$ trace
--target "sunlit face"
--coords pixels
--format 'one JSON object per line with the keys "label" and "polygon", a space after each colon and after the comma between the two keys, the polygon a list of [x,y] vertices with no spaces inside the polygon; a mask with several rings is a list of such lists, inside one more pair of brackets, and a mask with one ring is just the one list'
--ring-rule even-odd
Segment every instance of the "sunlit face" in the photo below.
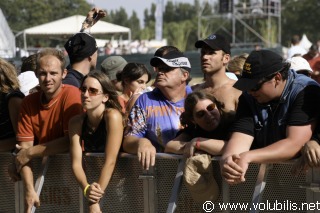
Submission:
{"label": "sunlit face", "polygon": [[168,67],[168,66],[163,64],[158,67],[155,67],[155,71],[157,74],[155,80],[154,85],[159,88],[166,87],[173,88],[177,86],[177,85],[181,85],[187,78],[188,77],[184,75],[185,73],[178,67],[179,68],[174,68]]}
{"label": "sunlit face", "polygon": [[80,88],[81,94],[81,99],[83,107],[86,110],[91,110],[95,109],[99,107],[104,107],[105,102],[108,100],[108,95],[104,94],[103,93],[102,87],[100,83],[97,79],[91,77],[87,77]]}
{"label": "sunlit face", "polygon": [[145,89],[146,87],[146,85],[148,80],[148,76],[149,75],[145,74],[143,75],[139,78],[136,80],[129,82],[131,81],[125,80],[125,87],[126,89],[124,90],[127,90],[133,93],[138,90],[141,89],[141,91]]}
{"label": "sunlit face", "polygon": [[221,117],[216,105],[212,101],[208,99],[203,99],[205,100],[199,100],[195,106],[193,110],[193,120],[195,124],[196,124],[203,129],[207,131],[211,131],[217,128],[220,122]]}
{"label": "sunlit face", "polygon": [[229,61],[230,59],[230,55],[228,54],[224,54],[222,50],[214,50],[208,46],[206,45],[204,45],[201,49],[201,67],[203,72],[206,73],[215,73],[224,68]]}
{"label": "sunlit face", "polygon": [[60,60],[56,57],[51,55],[46,55],[41,58],[39,62],[39,68],[37,71],[37,75],[39,80],[39,84],[41,89],[44,93],[47,100],[48,101],[49,101],[53,98],[60,92],[62,84],[62,80],[65,76],[66,74],[66,70],[62,70],[61,68],[61,64]]}

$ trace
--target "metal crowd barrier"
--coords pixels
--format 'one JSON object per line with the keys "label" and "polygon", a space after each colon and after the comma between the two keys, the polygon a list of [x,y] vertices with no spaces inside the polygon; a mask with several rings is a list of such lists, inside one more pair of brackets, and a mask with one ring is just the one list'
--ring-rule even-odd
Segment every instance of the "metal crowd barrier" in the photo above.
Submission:
{"label": "metal crowd barrier", "polygon": [[[135,155],[120,153],[114,173],[106,191],[105,196],[100,202],[103,212],[127,212],[138,213],[175,212],[179,213],[186,212],[211,212],[203,210],[203,205],[193,201],[182,180],[182,175],[184,161],[181,155],[157,154],[155,167],[147,172],[142,170]],[[290,172],[292,161],[283,163],[268,165],[251,164],[248,170],[245,183],[233,186],[227,184],[221,179],[218,158],[213,158],[213,171],[221,192],[212,212],[259,212],[276,212],[269,209],[278,204],[279,212],[320,212],[320,204],[316,205],[320,200],[319,186],[320,180],[319,169],[311,169],[306,175],[292,176]],[[70,157],[67,153],[54,156],[51,155],[40,197],[41,205],[35,212],[88,212],[87,202],[83,196],[82,191],[78,186],[71,169]],[[7,166],[12,158],[10,153],[0,153],[1,170],[0,177],[1,188],[0,199],[0,213],[23,212],[23,187],[21,182],[16,184],[11,182],[7,174]],[[89,182],[96,181],[100,173],[104,160],[104,154],[89,154],[85,156],[86,173]],[[247,209],[222,209],[221,204],[249,204]],[[36,180],[41,170],[41,159],[33,160],[34,176]],[[309,209],[299,209],[303,203],[307,203]],[[249,208],[260,205],[258,209]]]}

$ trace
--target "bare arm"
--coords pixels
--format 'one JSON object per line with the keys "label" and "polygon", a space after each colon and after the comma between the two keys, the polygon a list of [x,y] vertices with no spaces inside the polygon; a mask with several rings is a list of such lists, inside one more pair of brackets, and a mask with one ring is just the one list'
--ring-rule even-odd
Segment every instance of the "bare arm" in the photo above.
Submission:
{"label": "bare arm", "polygon": [[[21,149],[20,150],[16,158],[16,164],[18,171],[33,158],[47,156],[53,155],[61,153],[68,151],[69,147],[69,139],[67,135],[53,140],[49,142],[43,144],[39,144],[35,146],[32,146],[27,149],[18,146],[17,148]],[[23,144],[24,142],[20,143]]]}
{"label": "bare arm", "polygon": [[154,166],[155,162],[155,158],[156,150],[149,139],[145,138],[139,138],[135,136],[125,136],[123,142],[123,147],[126,152],[134,154],[137,154],[139,162],[140,162],[143,168],[144,169],[148,170],[150,166]]}
{"label": "bare arm", "polygon": [[[37,206],[37,208],[40,204],[39,198],[34,188],[34,182],[32,170],[30,166],[30,162],[23,167],[22,168],[20,173],[24,184],[25,192],[25,200],[27,211],[28,212],[30,212],[33,205]],[[33,142],[24,142],[19,144],[23,149],[27,149],[33,146]]]}
{"label": "bare arm", "polygon": [[287,127],[287,137],[261,149],[252,150],[248,152],[241,154],[241,158],[245,157],[250,164],[250,162],[259,163],[268,163],[279,162],[291,159],[295,157],[299,152],[305,143],[310,140],[312,133],[312,124],[302,126],[291,126]]}
{"label": "bare arm", "polygon": [[80,144],[80,140],[81,128],[83,120],[83,116],[76,116],[70,120],[69,125],[69,130],[70,146],[70,150],[72,169],[74,174],[77,181],[82,189],[83,190],[88,184],[86,176],[82,166],[82,150]]}
{"label": "bare arm", "polygon": [[105,152],[105,161],[102,169],[100,175],[98,182],[100,185],[103,192],[106,188],[110,180],[114,170],[118,155],[121,146],[123,135],[123,127],[122,116],[117,110],[111,109],[107,110],[105,115],[106,129],[107,134]]}
{"label": "bare arm", "polygon": [[253,141],[254,138],[252,136],[244,134],[244,133],[237,132],[233,132],[230,139],[229,140],[226,144],[221,158],[220,163],[221,174],[228,183],[231,184],[239,183],[242,176],[244,172],[244,169],[237,164],[240,157],[240,154],[249,150]]}
{"label": "bare arm", "polygon": [[170,141],[166,144],[164,152],[169,153],[182,154],[184,153],[184,149],[186,144],[187,143],[192,139],[189,135],[185,133],[181,133],[181,134],[177,136],[177,137]]}
{"label": "bare arm", "polygon": [[202,137],[194,139],[194,142],[199,139],[199,145],[196,149],[204,151],[212,155],[221,155],[225,144],[226,142],[222,140],[213,139],[205,138],[200,138]]}

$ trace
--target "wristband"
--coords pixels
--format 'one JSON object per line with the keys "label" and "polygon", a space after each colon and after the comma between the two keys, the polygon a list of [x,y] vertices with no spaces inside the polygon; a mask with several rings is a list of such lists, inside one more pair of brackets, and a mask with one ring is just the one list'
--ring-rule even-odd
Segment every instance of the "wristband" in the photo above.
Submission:
{"label": "wristband", "polygon": [[84,189],[84,191],[83,192],[85,197],[88,197],[86,195],[87,191],[90,186],[90,184],[88,184]]}
{"label": "wristband", "polygon": [[197,147],[195,148],[199,150],[200,148],[200,138],[198,136],[196,143],[195,147]]}

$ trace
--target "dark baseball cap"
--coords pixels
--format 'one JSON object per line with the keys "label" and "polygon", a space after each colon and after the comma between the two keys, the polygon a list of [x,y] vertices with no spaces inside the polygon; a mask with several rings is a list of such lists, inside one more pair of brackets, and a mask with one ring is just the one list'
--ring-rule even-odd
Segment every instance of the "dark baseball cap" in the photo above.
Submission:
{"label": "dark baseball cap", "polygon": [[281,70],[286,64],[281,56],[274,52],[269,50],[260,50],[256,51],[252,51],[249,55],[244,64],[243,69],[241,76],[238,80],[233,87],[243,91],[248,91],[255,87],[259,81],[268,76]]}
{"label": "dark baseball cap", "polygon": [[82,61],[83,59],[92,55],[96,52],[98,48],[97,45],[95,38],[90,35],[90,34],[82,32],[75,34],[68,39],[64,46],[67,52],[68,52],[69,58],[71,63]]}
{"label": "dark baseball cap", "polygon": [[177,68],[175,67],[180,67],[185,69],[190,72],[191,70],[191,65],[188,58],[181,52],[179,51],[170,51],[161,57],[155,56],[150,60],[150,65],[154,67],[158,67],[159,65],[163,63],[170,67]]}
{"label": "dark baseball cap", "polygon": [[195,47],[198,48],[202,48],[205,43],[207,45],[214,50],[223,50],[225,53],[230,54],[231,54],[230,48],[231,50],[230,44],[226,39],[224,36],[217,34],[212,34],[207,37],[207,38],[202,40],[198,40],[195,44]]}

